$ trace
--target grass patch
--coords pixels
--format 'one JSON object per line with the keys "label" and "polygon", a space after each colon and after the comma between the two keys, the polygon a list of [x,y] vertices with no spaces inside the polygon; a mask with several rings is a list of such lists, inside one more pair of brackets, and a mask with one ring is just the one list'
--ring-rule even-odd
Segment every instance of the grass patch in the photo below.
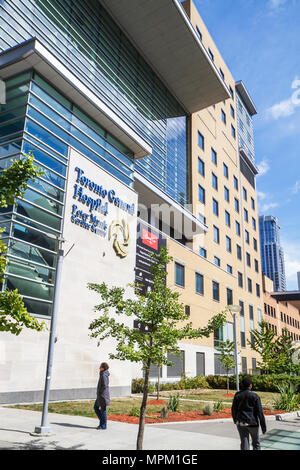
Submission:
{"label": "grass patch", "polygon": [[[221,399],[226,407],[231,407],[232,398],[223,396],[227,392],[224,389],[220,390],[203,389],[199,390],[194,390],[178,391],[181,399],[179,405],[178,411],[198,411],[203,409],[207,401],[216,402]],[[95,418],[95,413],[93,408],[94,404],[94,400],[91,401],[49,402],[49,413],[54,413]],[[125,397],[123,398],[115,398],[111,399],[111,404],[107,411],[108,415],[117,414],[129,414],[132,409],[136,408],[140,409],[142,399],[139,397]],[[280,395],[278,393],[262,392],[256,392],[260,396],[264,406],[269,406],[273,405],[275,397]],[[25,405],[22,404],[9,407],[42,412],[43,404],[31,404]],[[147,405],[146,414],[159,413],[163,407],[162,405]],[[174,391],[170,392],[160,392],[160,398],[165,398],[167,403],[169,395],[174,395]],[[235,393],[235,390],[230,390],[230,393]],[[154,397],[149,397],[150,401]]]}
{"label": "grass patch", "polygon": [[[73,401],[71,402],[51,402],[48,409],[49,413],[54,413],[78,416],[91,417],[96,417],[93,407],[94,405],[94,401],[83,401],[79,402]],[[122,398],[120,399],[111,399],[111,405],[107,409],[108,415],[123,414],[129,414],[133,408],[140,408],[141,404],[141,398]],[[192,402],[180,401],[178,411],[197,411],[202,409],[205,403],[201,402]],[[41,412],[43,405],[41,404],[29,404],[23,405],[18,405],[10,406],[11,408],[15,408]],[[156,413],[160,413],[163,406],[161,405],[148,405],[146,409],[146,414]]]}

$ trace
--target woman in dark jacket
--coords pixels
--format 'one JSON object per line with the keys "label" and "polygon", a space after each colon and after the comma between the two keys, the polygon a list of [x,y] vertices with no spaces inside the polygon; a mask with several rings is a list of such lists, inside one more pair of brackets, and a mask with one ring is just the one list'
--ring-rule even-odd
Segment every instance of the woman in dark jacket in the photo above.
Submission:
{"label": "woman in dark jacket", "polygon": [[107,363],[101,363],[100,368],[100,375],[97,387],[97,396],[96,400],[94,404],[94,408],[95,412],[99,419],[100,423],[97,429],[107,429],[107,414],[106,407],[110,405],[109,382],[109,377],[110,373],[108,371],[109,367]]}

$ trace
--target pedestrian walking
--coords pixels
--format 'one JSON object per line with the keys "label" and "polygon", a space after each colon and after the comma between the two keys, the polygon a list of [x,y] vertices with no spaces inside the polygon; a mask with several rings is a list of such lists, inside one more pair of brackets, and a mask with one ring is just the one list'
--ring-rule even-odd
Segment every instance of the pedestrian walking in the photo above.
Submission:
{"label": "pedestrian walking", "polygon": [[261,450],[259,434],[259,424],[261,427],[263,435],[266,433],[266,424],[261,402],[260,397],[252,391],[252,382],[250,378],[246,377],[242,381],[241,386],[242,390],[236,393],[233,400],[231,412],[234,423],[237,425],[237,429],[239,433],[241,441],[241,450],[250,450],[250,435],[252,442],[253,450]]}
{"label": "pedestrian walking", "polygon": [[97,388],[97,397],[94,404],[94,410],[99,419],[99,425],[96,429],[103,429],[101,430],[107,429],[107,408],[110,404],[109,381],[110,372],[108,371],[109,367],[108,363],[102,362],[99,369],[100,370],[100,374],[98,383]]}

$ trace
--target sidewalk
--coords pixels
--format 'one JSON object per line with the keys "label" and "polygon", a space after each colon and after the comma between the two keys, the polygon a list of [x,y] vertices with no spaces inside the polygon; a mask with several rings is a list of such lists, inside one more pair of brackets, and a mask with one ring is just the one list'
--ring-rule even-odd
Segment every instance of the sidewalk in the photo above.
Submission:
{"label": "sidewalk", "polygon": [[[36,437],[29,435],[41,422],[41,412],[17,409],[0,406],[0,449],[23,450],[136,450],[138,425],[108,421],[108,427],[106,431],[97,430],[98,419],[56,414],[49,413],[48,417],[52,435],[47,437]],[[145,426],[143,450],[240,450],[240,444],[239,438],[236,428],[231,419],[155,424]],[[300,419],[296,413],[281,415],[283,421],[277,421],[274,416],[266,416],[268,433],[261,438],[262,444],[262,449],[279,450],[300,450]]]}
{"label": "sidewalk", "polygon": [[[71,450],[136,450],[137,425],[108,421],[108,429],[104,431],[95,429],[98,423],[97,419],[76,416],[49,414],[49,422],[53,435],[48,437],[36,437],[29,435],[41,421],[41,413],[27,410],[11,409],[0,405],[0,449],[11,449],[20,450],[24,449]],[[175,429],[169,429],[167,425],[160,428],[155,425],[146,425],[144,439],[144,450],[239,450],[239,438],[217,436],[217,440],[201,432],[205,423],[196,425],[194,421],[193,426],[194,431],[188,433],[182,432],[180,425]]]}

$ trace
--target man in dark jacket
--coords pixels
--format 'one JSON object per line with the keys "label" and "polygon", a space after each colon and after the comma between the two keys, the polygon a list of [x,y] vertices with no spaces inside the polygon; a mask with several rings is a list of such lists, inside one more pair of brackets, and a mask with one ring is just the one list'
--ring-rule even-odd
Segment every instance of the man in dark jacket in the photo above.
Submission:
{"label": "man in dark jacket", "polygon": [[110,375],[108,371],[109,367],[107,363],[101,363],[100,368],[100,374],[98,383],[97,388],[97,396],[96,400],[94,404],[94,410],[99,419],[99,425],[97,429],[107,429],[107,414],[106,407],[110,405],[109,382],[109,375]]}
{"label": "man in dark jacket", "polygon": [[251,435],[253,450],[261,450],[259,436],[259,423],[264,435],[266,432],[266,424],[261,402],[260,397],[255,393],[251,391],[252,387],[252,381],[246,377],[242,381],[242,390],[236,393],[232,405],[232,417],[234,422],[237,426],[241,441],[241,450],[250,450],[250,444],[249,439]]}

